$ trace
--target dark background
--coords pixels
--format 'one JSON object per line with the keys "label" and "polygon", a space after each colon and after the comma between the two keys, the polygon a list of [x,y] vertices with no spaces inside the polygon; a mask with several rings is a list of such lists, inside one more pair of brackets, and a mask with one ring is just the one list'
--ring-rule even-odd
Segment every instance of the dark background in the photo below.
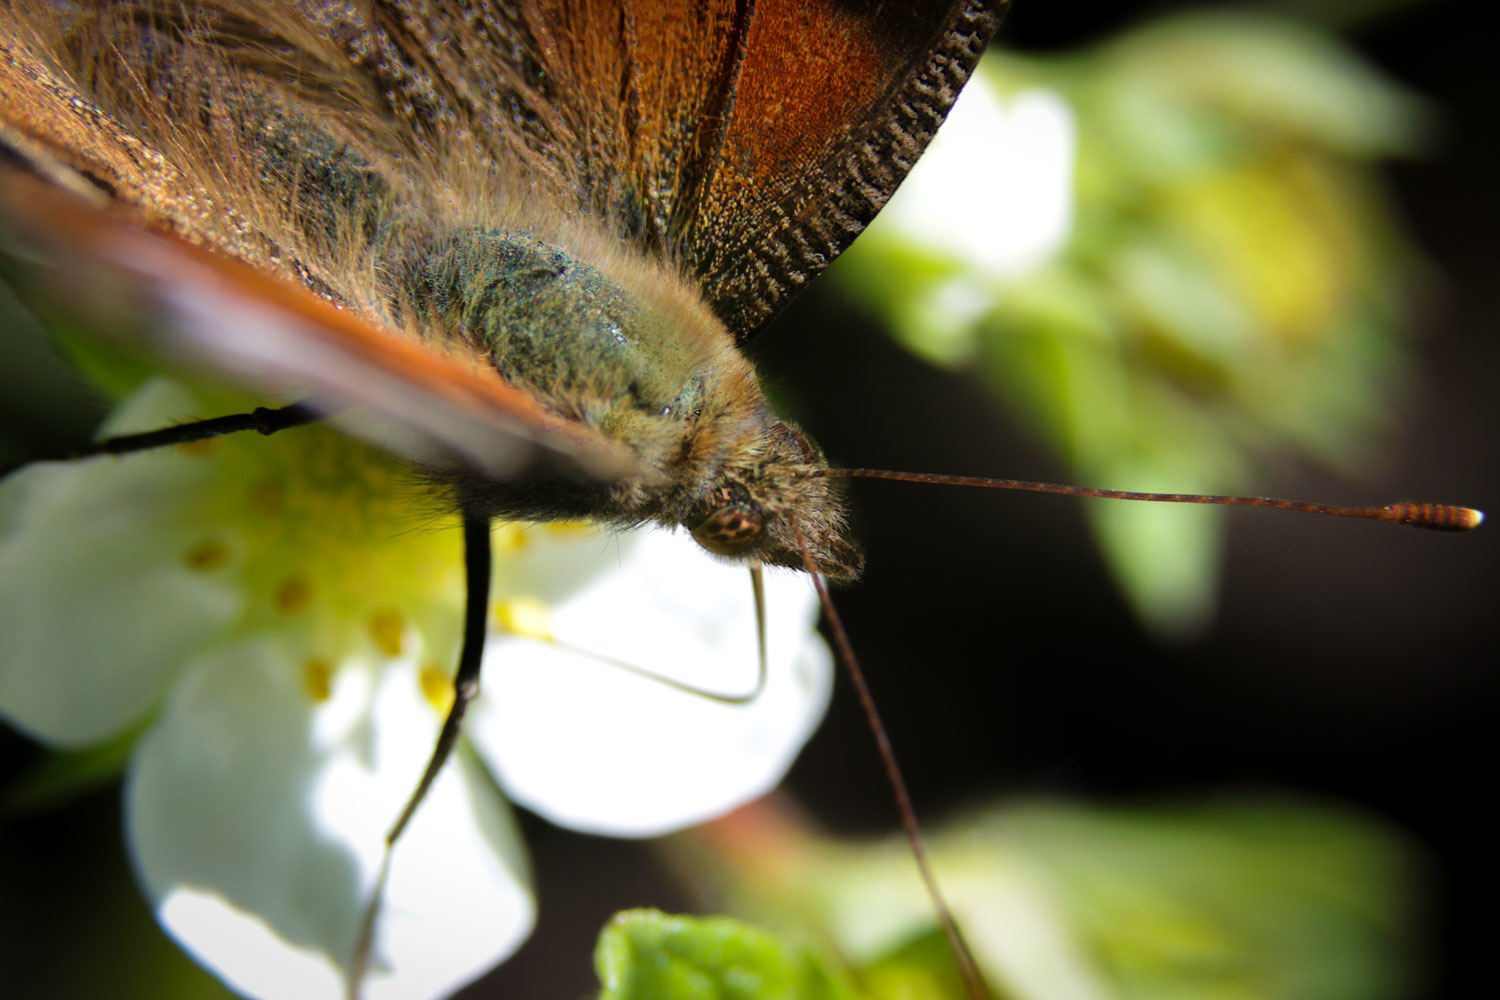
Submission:
{"label": "dark background", "polygon": [[[922,813],[930,821],[998,795],[1058,794],[1098,802],[1142,802],[1179,794],[1269,789],[1335,801],[1396,825],[1426,854],[1430,868],[1430,998],[1468,997],[1492,981],[1495,835],[1483,812],[1496,787],[1490,722],[1497,709],[1495,613],[1500,526],[1462,537],[1248,510],[1231,516],[1221,616],[1209,636],[1192,645],[1165,649],[1142,632],[1114,590],[1073,500],[858,482],[852,495],[870,569],[860,585],[836,593]],[[1331,501],[1444,500],[1500,510],[1494,470],[1497,350],[1490,328],[1500,313],[1500,224],[1493,40],[1463,3],[1400,4],[1351,31],[1350,39],[1381,67],[1434,100],[1445,117],[1442,144],[1425,160],[1392,167],[1389,179],[1414,237],[1436,263],[1443,281],[1414,331],[1424,389],[1398,412],[1382,464],[1356,483],[1287,463],[1265,491]],[[814,288],[753,346],[758,362],[832,459],[849,464],[1047,479],[1067,476],[1061,465],[963,378],[930,370],[892,346],[829,287]],[[22,995],[68,995],[59,984],[86,980],[94,941],[114,943],[97,981],[120,987],[165,944],[130,885],[121,844],[118,787],[111,785],[59,810],[7,820],[0,841],[0,964]],[[647,846],[572,835],[526,817],[542,912],[538,932],[517,957],[464,995],[550,998],[586,996],[595,986],[585,958],[607,916],[625,906],[695,907],[659,870]],[[897,824],[870,740],[846,687],[789,779],[791,793],[836,833],[889,833]],[[1183,4],[1115,4],[1107,8],[1029,0],[1010,16],[999,44],[1028,51],[1070,48]],[[20,772],[38,752],[10,733],[0,734],[0,779]]]}

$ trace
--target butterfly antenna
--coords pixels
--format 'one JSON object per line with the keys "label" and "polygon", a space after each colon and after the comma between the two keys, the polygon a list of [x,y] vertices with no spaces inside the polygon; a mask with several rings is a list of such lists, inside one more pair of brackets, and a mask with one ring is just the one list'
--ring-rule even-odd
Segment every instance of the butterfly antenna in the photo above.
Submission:
{"label": "butterfly antenna", "polygon": [[1335,505],[1253,496],[1140,492],[1096,489],[1031,481],[851,468],[824,470],[824,476],[845,478],[871,478],[945,485],[957,485],[1108,499],[1271,508],[1340,517],[1371,519],[1442,531],[1467,531],[1478,527],[1484,519],[1484,512],[1466,507],[1442,504],[1404,502],[1378,506],[1355,506]]}
{"label": "butterfly antenna", "polygon": [[815,569],[809,552],[799,534],[796,539],[806,568],[811,577],[833,636],[836,649],[854,688],[868,727],[874,739],[900,818],[903,830],[927,893],[949,944],[970,1000],[994,1000],[985,985],[971,950],[951,912],[931,866],[923,834],[892,744],[840,617],[835,608],[822,577]]}
{"label": "butterfly antenna", "polygon": [[385,836],[385,852],[373,892],[362,916],[348,986],[349,1000],[356,1000],[371,958],[375,924],[388,877],[392,851],[457,744],[467,709],[479,690],[479,677],[485,643],[492,564],[491,518],[464,507],[462,517],[466,586],[466,600],[463,638],[458,667],[453,682],[454,697],[422,776],[398,817]]}

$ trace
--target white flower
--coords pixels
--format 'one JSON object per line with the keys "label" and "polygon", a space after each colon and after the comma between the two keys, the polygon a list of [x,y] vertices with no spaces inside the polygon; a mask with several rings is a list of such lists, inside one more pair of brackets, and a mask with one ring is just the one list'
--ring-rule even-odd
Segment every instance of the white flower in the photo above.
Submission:
{"label": "white flower", "polygon": [[[87,746],[144,725],[128,768],[126,829],[138,873],[162,923],[188,951],[238,991],[258,996],[341,997],[362,911],[374,891],[386,832],[424,767],[448,702],[463,602],[462,553],[454,518],[410,472],[325,428],[300,428],[266,440],[250,435],[143,455],[28,467],[0,485],[0,712],[20,729],[55,747]],[[770,675],[763,693],[746,706],[718,703],[640,676],[640,670],[732,695],[753,689],[757,672],[752,603],[745,572],[714,563],[683,535],[497,524],[494,608],[482,684],[461,745],[394,853],[364,992],[373,998],[442,996],[507,957],[529,932],[535,911],[523,850],[501,791],[547,818],[578,829],[628,836],[657,834],[714,816],[774,787],[822,715],[832,686],[828,652],[812,629],[817,609],[807,582],[793,573],[768,577]],[[157,380],[126,402],[105,429],[114,435],[204,413],[177,385]]]}
{"label": "white flower", "polygon": [[1076,127],[1071,106],[1055,92],[1034,88],[1003,95],[982,75],[964,89],[926,151],[870,229],[867,245],[917,248],[945,266],[933,280],[912,281],[909,292],[891,301],[896,334],[910,350],[939,365],[970,363],[975,354],[974,326],[1022,281],[1058,257],[1074,230]]}
{"label": "white flower", "polygon": [[965,262],[971,279],[992,284],[1021,278],[1056,255],[1068,239],[1073,223],[1073,169],[1076,145],[1074,116],[1065,99],[1050,91],[1032,88],[1003,96],[981,76],[978,84],[964,89],[926,151],[882,214],[883,225],[935,254]]}

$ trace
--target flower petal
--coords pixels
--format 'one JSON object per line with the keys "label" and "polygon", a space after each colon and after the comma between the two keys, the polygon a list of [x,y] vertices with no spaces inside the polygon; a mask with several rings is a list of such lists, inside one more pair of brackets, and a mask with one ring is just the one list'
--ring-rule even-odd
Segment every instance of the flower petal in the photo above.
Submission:
{"label": "flower petal", "polygon": [[[164,715],[138,746],[127,789],[127,826],[138,872],[163,924],[194,957],[239,991],[258,996],[342,997],[362,912],[377,879],[385,832],[414,786],[437,734],[438,715],[421,697],[414,667],[403,663],[376,671],[351,663],[336,669],[325,701],[313,702],[289,653],[271,642],[244,642],[198,659],[175,687]],[[529,932],[535,911],[519,843],[503,805],[481,768],[461,756],[442,773],[394,853],[363,994],[372,997],[428,997],[446,994],[505,958]]]}
{"label": "flower petal", "polygon": [[[766,687],[750,704],[730,705],[687,693],[561,646],[493,635],[485,666],[484,692],[471,715],[469,735],[512,799],[562,826],[618,836],[650,836],[703,821],[774,788],[822,717],[831,692],[831,657],[813,629],[818,609],[810,585],[800,575],[777,573],[767,578],[769,671]],[[755,687],[756,651],[753,603],[746,572],[714,561],[686,536],[650,530],[620,535],[619,554],[603,552],[612,564],[553,609],[554,634],[561,641],[706,690],[738,695]]]}
{"label": "flower petal", "polygon": [[[1045,89],[1028,89],[1003,97],[981,77],[977,85],[965,88],[929,148],[881,216],[885,225],[946,259],[961,260],[978,276],[1002,280],[1023,276],[1057,254],[1070,235],[1073,224],[1075,133],[1074,114],[1065,99]],[[976,190],[991,192],[979,202],[962,194]]]}
{"label": "flower petal", "polygon": [[[211,575],[191,569],[186,557],[194,541],[174,512],[181,496],[192,493],[208,470],[180,454],[167,452],[69,463],[38,463],[0,483],[0,641],[0,711],[25,732],[54,745],[81,746],[108,738],[136,721],[160,699],[177,668],[236,616],[241,603],[237,593]],[[150,414],[163,410],[180,413],[181,400],[167,389],[140,394],[111,421],[160,425]]]}

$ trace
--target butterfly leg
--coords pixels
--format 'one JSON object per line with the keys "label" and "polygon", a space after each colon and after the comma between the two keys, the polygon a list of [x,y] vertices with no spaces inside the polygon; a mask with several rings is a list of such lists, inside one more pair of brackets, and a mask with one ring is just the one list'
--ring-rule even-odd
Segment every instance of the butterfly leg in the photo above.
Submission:
{"label": "butterfly leg", "polygon": [[373,893],[362,919],[349,981],[349,996],[356,997],[371,955],[374,927],[387,878],[392,851],[457,744],[467,709],[479,690],[479,677],[487,630],[492,560],[490,517],[463,506],[462,515],[466,586],[466,600],[463,637],[458,667],[454,679],[454,697],[424,772],[400,814],[387,833],[385,859]]}
{"label": "butterfly leg", "polygon": [[[101,455],[120,456],[205,440],[229,434],[252,430],[267,436],[286,429],[318,422],[325,416],[302,402],[279,408],[258,408],[250,412],[192,421],[153,431],[109,437],[63,455],[55,456],[50,460],[75,461]],[[40,456],[16,465],[0,465],[0,480],[33,462],[49,460],[49,456]]]}
{"label": "butterfly leg", "polygon": [[463,516],[465,570],[467,590],[462,648],[458,667],[454,679],[454,698],[427,766],[416,788],[386,837],[388,847],[393,847],[410,820],[457,743],[466,711],[479,689],[479,677],[486,636],[492,558],[490,517],[464,509]]}
{"label": "butterfly leg", "polygon": [[304,403],[297,403],[276,409],[261,407],[250,412],[188,422],[154,431],[110,437],[97,442],[69,457],[82,458],[98,455],[122,455],[200,441],[228,434],[253,430],[266,437],[282,430],[316,422],[324,416]]}

